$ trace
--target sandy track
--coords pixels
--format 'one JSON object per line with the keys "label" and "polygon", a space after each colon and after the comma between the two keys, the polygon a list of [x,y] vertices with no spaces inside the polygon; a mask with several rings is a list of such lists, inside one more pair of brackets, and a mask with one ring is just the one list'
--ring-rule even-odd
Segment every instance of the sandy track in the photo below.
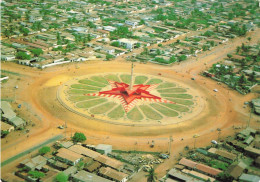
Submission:
{"label": "sandy track", "polygon": [[[168,147],[168,138],[171,134],[175,140],[172,148],[178,151],[185,145],[192,145],[194,141],[192,137],[195,133],[201,136],[198,140],[198,146],[206,145],[212,139],[216,139],[217,135],[216,129],[221,127],[223,137],[233,133],[232,126],[245,124],[248,118],[248,109],[243,108],[243,103],[256,96],[253,93],[243,96],[236,92],[217,84],[216,82],[198,75],[204,69],[207,62],[207,67],[216,62],[221,60],[228,53],[232,51],[246,39],[244,38],[237,38],[233,42],[229,42],[228,45],[222,45],[214,49],[214,54],[205,55],[208,53],[201,54],[198,61],[188,61],[168,67],[150,64],[137,64],[136,69],[136,73],[155,75],[161,73],[163,77],[182,82],[194,88],[200,92],[201,97],[207,104],[201,114],[185,122],[168,126],[154,127],[144,127],[122,126],[109,124],[87,119],[70,112],[59,104],[56,98],[56,93],[59,85],[74,77],[81,76],[87,74],[115,72],[128,72],[130,67],[130,63],[118,62],[100,62],[96,61],[77,64],[81,67],[78,69],[72,64],[47,69],[43,71],[38,70],[11,63],[2,63],[2,69],[9,70],[27,75],[24,79],[30,79],[32,84],[24,86],[18,94],[19,101],[25,101],[31,104],[34,113],[41,117],[41,120],[35,121],[37,126],[26,140],[15,140],[7,144],[2,144],[2,161],[62,131],[55,128],[67,120],[68,130],[67,136],[76,131],[84,132],[87,135],[89,143],[105,143],[112,144],[114,148],[142,150],[167,151]],[[156,171],[161,174],[174,163],[174,156],[176,153],[172,150],[175,154],[164,164],[159,166]],[[251,34],[252,43],[259,41],[259,34],[257,30]],[[155,148],[150,149],[146,142],[156,140]],[[254,121],[258,119],[254,116],[251,123],[254,125]],[[219,91],[218,93],[212,92],[216,87]],[[196,76],[196,80],[192,81],[190,78]],[[184,138],[184,142],[180,142],[180,138]],[[16,148],[14,150],[14,143]]]}

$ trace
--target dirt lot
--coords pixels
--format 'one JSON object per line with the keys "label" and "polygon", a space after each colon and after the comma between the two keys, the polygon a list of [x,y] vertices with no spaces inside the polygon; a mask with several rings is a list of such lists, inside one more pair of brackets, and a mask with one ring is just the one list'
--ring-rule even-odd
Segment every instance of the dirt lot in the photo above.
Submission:
{"label": "dirt lot", "polygon": [[[148,126],[144,127],[116,125],[88,119],[75,114],[60,105],[56,98],[57,88],[63,83],[71,79],[88,74],[122,72],[129,72],[130,64],[122,61],[122,57],[117,58],[115,61],[106,62],[92,61],[78,64],[79,68],[72,64],[40,70],[11,63],[2,63],[2,69],[7,70],[24,75],[19,82],[19,87],[16,91],[16,103],[27,103],[28,109],[24,108],[18,112],[27,120],[32,120],[35,125],[31,130],[27,138],[27,134],[22,134],[18,137],[15,135],[10,135],[7,142],[2,141],[2,157],[1,162],[20,152],[64,131],[57,129],[57,126],[67,122],[68,127],[66,135],[68,137],[76,131],[85,133],[88,139],[87,142],[92,144],[103,143],[112,144],[114,149],[129,150],[141,150],[165,152],[168,151],[168,146],[169,136],[172,136],[174,140],[171,146],[172,157],[156,168],[159,177],[165,174],[167,169],[173,165],[179,152],[181,152],[184,146],[193,146],[194,142],[193,135],[198,133],[200,136],[196,142],[196,147],[208,145],[211,139],[217,139],[217,128],[222,128],[221,137],[230,135],[235,132],[232,126],[245,126],[249,118],[249,108],[243,108],[244,102],[256,97],[256,93],[251,93],[245,96],[239,94],[223,85],[219,85],[213,80],[200,76],[199,73],[204,70],[212,64],[219,61],[243,42],[246,42],[246,37],[233,39],[226,44],[218,46],[210,52],[206,52],[198,56],[197,61],[193,59],[168,67],[151,64],[136,64],[136,72],[141,74],[158,75],[160,72],[162,77],[184,83],[197,90],[206,104],[202,112],[192,118],[181,123],[165,126]],[[251,33],[252,40],[250,45],[259,41],[260,34],[258,29]],[[11,172],[13,163],[2,168],[2,173]],[[251,125],[257,126],[259,117],[253,115],[251,121]],[[13,88],[15,83],[10,80],[6,84],[2,84],[4,88]],[[130,181],[145,181],[145,177],[142,178],[138,175]],[[151,149],[147,143],[155,140],[155,147]],[[4,93],[6,97],[13,97],[13,92],[9,94]],[[195,81],[191,80],[191,77],[196,77]],[[220,92],[212,92],[216,88]]]}

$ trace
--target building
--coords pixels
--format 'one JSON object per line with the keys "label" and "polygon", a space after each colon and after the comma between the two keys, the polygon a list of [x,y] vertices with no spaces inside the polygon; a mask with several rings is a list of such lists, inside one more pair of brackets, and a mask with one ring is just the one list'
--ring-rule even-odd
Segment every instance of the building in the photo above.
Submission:
{"label": "building", "polygon": [[112,145],[100,144],[99,143],[96,147],[97,152],[102,153],[100,154],[105,154],[106,155],[111,153],[112,151]]}
{"label": "building", "polygon": [[106,166],[110,167],[119,171],[123,169],[124,165],[123,163],[115,159],[113,159],[104,155],[101,155],[95,159],[97,161],[105,165]]}
{"label": "building", "polygon": [[249,146],[244,149],[246,154],[254,158],[260,156],[260,150],[252,147],[250,146]]}
{"label": "building", "polygon": [[189,182],[199,182],[202,180],[198,180],[191,177],[185,174],[180,171],[179,171],[174,168],[170,170],[167,174],[168,178],[167,177],[167,181],[171,182],[170,181],[174,182],[178,181]]}
{"label": "building", "polygon": [[70,165],[76,165],[82,158],[83,160],[83,156],[70,150],[64,148],[60,148],[62,149],[59,149],[57,154],[56,155],[57,159]]}
{"label": "building", "polygon": [[180,164],[188,168],[188,169],[195,170],[202,173],[210,176],[215,177],[220,173],[222,172],[222,171],[208,166],[203,164],[194,162],[185,158],[183,158],[179,161],[179,165]]}
{"label": "building", "polygon": [[237,157],[236,155],[226,151],[217,149],[215,148],[211,148],[207,151],[210,153],[218,155],[222,157],[231,161],[234,161]]}
{"label": "building", "polygon": [[77,168],[78,167],[72,166],[63,171],[64,174],[70,177],[70,176],[75,174],[77,172]]}
{"label": "building", "polygon": [[68,149],[78,154],[82,154],[81,155],[89,157],[94,159],[98,158],[101,154],[97,152],[87,148],[80,145],[74,145],[68,148]]}
{"label": "building", "polygon": [[16,116],[16,117],[13,118],[9,120],[10,125],[11,124],[16,128],[23,128],[26,124],[26,122],[22,119]]}
{"label": "building", "polygon": [[112,182],[112,181],[101,177],[96,175],[92,173],[87,172],[83,170],[82,170],[77,173],[73,175],[72,176],[72,181],[75,182]]}
{"label": "building", "polygon": [[214,182],[215,180],[215,178],[210,177],[206,175],[192,170],[184,169],[183,168],[182,172],[189,175],[190,176],[191,176],[200,180]]}
{"label": "building", "polygon": [[230,166],[229,167],[227,170],[227,173],[231,175],[234,179],[238,179],[246,168],[247,167],[246,164],[242,163],[244,162],[240,162],[237,164],[233,164]]}
{"label": "building", "polygon": [[100,163],[96,161],[95,161],[86,167],[84,167],[84,170],[86,170],[92,173],[93,172],[97,170],[101,167],[101,163]]}
{"label": "building", "polygon": [[259,182],[260,181],[260,177],[259,176],[247,174],[244,173],[240,176],[239,181],[242,182]]}
{"label": "building", "polygon": [[47,159],[40,155],[37,156],[31,159],[26,159],[20,163],[22,165],[30,170],[41,170],[43,166],[45,166],[47,163]]}
{"label": "building", "polygon": [[1,121],[1,131],[6,131],[10,132],[14,130],[14,126],[13,126]]}
{"label": "building", "polygon": [[127,49],[133,49],[138,42],[137,41],[124,38],[120,39],[117,41],[121,44],[119,45],[122,46]]}
{"label": "building", "polygon": [[1,107],[2,115],[1,115],[4,119],[9,120],[15,117],[16,117],[16,115],[14,111],[13,111],[11,106],[8,102],[4,101],[1,101]]}
{"label": "building", "polygon": [[100,167],[99,174],[100,175],[112,180],[112,181],[121,182],[126,182],[127,180],[128,174],[127,174],[120,172],[117,171],[109,167],[102,167],[101,169]]}

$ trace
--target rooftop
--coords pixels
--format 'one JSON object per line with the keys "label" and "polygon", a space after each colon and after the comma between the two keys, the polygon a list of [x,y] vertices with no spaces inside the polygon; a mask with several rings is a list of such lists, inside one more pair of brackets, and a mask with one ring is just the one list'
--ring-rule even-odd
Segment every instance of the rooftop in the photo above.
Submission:
{"label": "rooftop", "polygon": [[83,158],[83,156],[70,150],[64,148],[60,148],[62,149],[59,149],[57,154],[56,154],[57,156],[68,160],[73,162],[81,158]]}
{"label": "rooftop", "polygon": [[87,172],[83,170],[80,171],[74,175],[72,175],[72,177],[81,181],[86,182],[112,182],[112,181],[101,177],[96,175],[92,173]]}
{"label": "rooftop", "polygon": [[95,159],[101,155],[100,153],[94,151],[80,145],[74,145],[68,148],[68,149],[76,153],[84,155],[92,158]]}

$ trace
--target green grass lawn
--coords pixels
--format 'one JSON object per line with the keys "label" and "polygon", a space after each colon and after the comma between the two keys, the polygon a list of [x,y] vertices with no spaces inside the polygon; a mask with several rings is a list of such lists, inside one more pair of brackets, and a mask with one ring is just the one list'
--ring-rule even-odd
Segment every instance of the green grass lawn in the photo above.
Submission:
{"label": "green grass lawn", "polygon": [[161,89],[165,88],[176,87],[176,84],[172,83],[171,83],[165,82],[167,83],[163,83],[158,86],[157,89]]}
{"label": "green grass lawn", "polygon": [[120,75],[120,77],[122,81],[123,82],[129,84],[130,84],[131,79],[131,75],[127,75],[123,74],[125,75]]}
{"label": "green grass lawn", "polygon": [[69,91],[68,89],[68,94],[82,94],[80,95],[84,94],[95,93],[96,91],[85,90],[81,89],[82,90],[74,89],[70,89]]}
{"label": "green grass lawn", "polygon": [[125,113],[124,109],[121,104],[119,106],[115,108],[107,114],[107,116],[113,119],[118,119],[123,117]]}
{"label": "green grass lawn", "polygon": [[117,105],[116,103],[112,102],[108,102],[106,103],[101,105],[93,108],[91,109],[90,110],[91,113],[96,114],[101,114],[105,113],[116,105]]}
{"label": "green grass lawn", "polygon": [[140,108],[143,112],[147,118],[154,120],[159,120],[163,118],[162,116],[153,110],[153,109],[146,105],[143,105],[139,106]]}
{"label": "green grass lawn", "polygon": [[161,94],[162,97],[179,98],[182,99],[192,99],[193,97],[191,95],[187,94]]}
{"label": "green grass lawn", "polygon": [[156,103],[150,105],[152,106],[152,107],[158,111],[163,115],[167,116],[168,117],[174,117],[178,116],[178,113],[168,108],[162,106],[158,104],[154,104]]}
{"label": "green grass lawn", "polygon": [[127,115],[128,118],[134,121],[138,121],[143,119],[143,117],[142,113],[138,110],[136,106],[128,112]]}
{"label": "green grass lawn", "polygon": [[121,81],[118,77],[117,75],[113,75],[112,74],[104,76],[105,78],[111,81],[121,82]]}
{"label": "green grass lawn", "polygon": [[84,101],[76,104],[77,107],[82,108],[90,108],[99,104],[103,103],[107,101],[107,99],[103,98],[99,98],[101,99],[97,99],[88,101]]}
{"label": "green grass lawn", "polygon": [[189,111],[189,108],[185,106],[176,104],[166,103],[161,103],[161,105],[165,106],[171,109],[181,112],[185,112]]}
{"label": "green grass lawn", "polygon": [[144,76],[137,76],[136,75],[134,84],[143,84],[147,81],[148,77]]}
{"label": "green grass lawn", "polygon": [[98,91],[102,89],[99,87],[92,87],[87,85],[81,84],[75,84],[71,85],[71,88],[80,89],[91,90]]}
{"label": "green grass lawn", "polygon": [[90,79],[96,82],[99,82],[107,85],[108,83],[107,79],[106,79],[102,76],[92,76]]}
{"label": "green grass lawn", "polygon": [[162,82],[162,80],[160,79],[151,79],[146,83],[147,85],[152,84],[158,84]]}
{"label": "green grass lawn", "polygon": [[99,82],[96,82],[91,80],[85,79],[82,80],[79,80],[79,83],[86,84],[92,86],[100,87],[104,87],[107,85]]}
{"label": "green grass lawn", "polygon": [[77,102],[87,100],[98,98],[99,97],[91,96],[86,96],[82,95],[84,96],[80,96],[76,95],[78,96],[71,96],[68,98],[70,101]]}
{"label": "green grass lawn", "polygon": [[185,105],[189,106],[194,104],[194,102],[190,100],[178,99],[171,98],[167,98],[167,100],[178,103],[179,104]]}
{"label": "green grass lawn", "polygon": [[156,90],[160,93],[182,93],[187,92],[187,90],[182,88],[167,88],[169,89]]}

